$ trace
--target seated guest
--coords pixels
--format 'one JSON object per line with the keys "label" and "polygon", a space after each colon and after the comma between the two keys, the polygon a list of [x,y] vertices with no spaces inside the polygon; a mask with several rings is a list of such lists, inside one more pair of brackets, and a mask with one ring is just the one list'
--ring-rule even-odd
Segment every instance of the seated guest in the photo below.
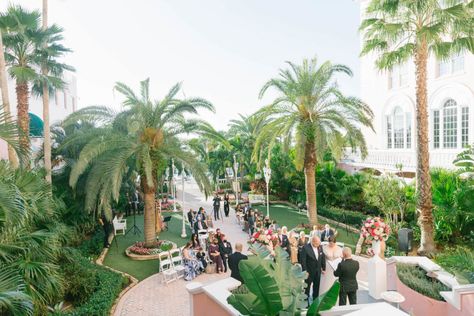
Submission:
{"label": "seated guest", "polygon": [[302,260],[301,253],[303,248],[306,244],[308,242],[304,231],[301,231],[299,236],[298,243],[298,263],[302,264]]}
{"label": "seated guest", "polygon": [[283,226],[279,235],[281,246],[289,255],[290,253],[290,247],[287,228],[286,226]]}
{"label": "seated guest", "polygon": [[185,270],[184,278],[187,282],[193,279],[198,275],[204,270],[204,268],[201,262],[196,257],[192,248],[192,242],[188,242],[185,246],[182,253],[183,253],[183,258]]}
{"label": "seated guest", "polygon": [[272,225],[269,227],[274,231],[276,231],[279,227],[279,225],[278,225],[276,220],[273,220]]}
{"label": "seated guest", "polygon": [[325,224],[324,229],[321,233],[321,240],[324,241],[328,241],[330,237],[335,235],[334,231],[331,229],[329,224]]}
{"label": "seated guest", "polygon": [[199,235],[197,233],[193,233],[191,237],[192,248],[194,249],[198,249],[201,248],[200,242],[199,239]]}
{"label": "seated guest", "polygon": [[270,227],[271,223],[271,222],[268,216],[267,215],[264,219],[263,226],[264,224],[265,229],[268,229]]}
{"label": "seated guest", "polygon": [[248,258],[247,256],[242,254],[242,244],[240,243],[236,243],[235,246],[235,252],[228,257],[228,260],[229,268],[231,271],[231,277],[241,282],[241,283],[245,283],[244,282],[240,274],[239,266],[239,262],[242,260],[247,260]]}
{"label": "seated guest", "polygon": [[223,264],[221,256],[219,250],[218,242],[217,238],[213,237],[212,242],[209,246],[209,256],[216,266],[216,273],[218,273],[218,274],[223,272]]}
{"label": "seated guest", "polygon": [[219,251],[221,255],[223,263],[224,268],[224,272],[227,272],[227,261],[230,254],[231,256],[232,252],[232,248],[231,243],[227,241],[226,237],[223,233],[221,236],[222,243],[219,243]]}

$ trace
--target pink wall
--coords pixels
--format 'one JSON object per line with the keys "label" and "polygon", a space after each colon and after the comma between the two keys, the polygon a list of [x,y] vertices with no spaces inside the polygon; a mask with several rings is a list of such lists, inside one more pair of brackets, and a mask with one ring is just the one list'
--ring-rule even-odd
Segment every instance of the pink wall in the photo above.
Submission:
{"label": "pink wall", "polygon": [[208,297],[205,292],[202,292],[197,294],[193,294],[192,301],[193,299],[193,316],[212,316],[214,315],[223,316],[231,315],[230,313],[213,300]]}

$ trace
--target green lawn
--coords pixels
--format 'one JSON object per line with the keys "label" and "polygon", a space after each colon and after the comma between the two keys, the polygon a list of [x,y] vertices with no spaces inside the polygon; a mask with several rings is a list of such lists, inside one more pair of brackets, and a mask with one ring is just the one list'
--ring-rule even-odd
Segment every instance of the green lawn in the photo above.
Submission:
{"label": "green lawn", "polygon": [[[270,204],[270,216],[272,220],[276,220],[280,227],[287,226],[289,230],[293,228],[302,223],[308,223],[308,219],[306,215],[300,212],[295,208],[282,204]],[[337,241],[342,242],[346,245],[354,249],[359,238],[358,234],[348,231],[341,227],[334,227],[334,225],[330,225],[338,231]],[[254,207],[266,214],[266,205],[259,205]],[[319,217],[319,223],[326,224],[326,222]]]}
{"label": "green lawn", "polygon": [[[120,235],[116,236],[116,241],[114,240],[104,261],[104,264],[117,270],[125,272],[135,277],[140,281],[158,272],[158,260],[139,261],[135,261],[128,258],[125,254],[125,249],[137,241],[144,241],[143,230],[143,215],[141,215],[136,217],[137,225],[141,231],[141,234],[134,235],[133,232],[129,232],[126,236]],[[182,226],[182,216],[179,214],[172,214],[173,217],[169,225],[169,230],[161,233],[160,235],[160,239],[173,241],[180,247],[184,245],[190,238],[190,231],[187,226],[187,230],[188,238],[184,239],[180,237]],[[133,216],[127,217],[127,228],[129,229],[133,224]],[[163,216],[168,216],[166,212]]]}

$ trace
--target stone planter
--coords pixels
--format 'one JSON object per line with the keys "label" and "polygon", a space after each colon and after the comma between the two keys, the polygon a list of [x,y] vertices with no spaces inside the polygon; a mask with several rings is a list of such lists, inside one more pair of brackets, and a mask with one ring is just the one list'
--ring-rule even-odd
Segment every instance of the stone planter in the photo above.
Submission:
{"label": "stone planter", "polygon": [[[130,252],[130,250],[129,249],[135,245],[132,245],[125,250],[125,253],[130,259],[138,261],[154,260],[158,259],[160,254],[159,253],[155,254],[147,255],[140,255]],[[172,249],[173,249],[177,248],[177,246],[174,242],[168,241],[167,242],[172,244]]]}
{"label": "stone planter", "polygon": [[397,291],[405,297],[405,301],[402,303],[400,305],[402,309],[414,315],[444,316],[447,315],[448,307],[446,302],[436,300],[429,297],[423,295],[415,291],[404,284],[397,278]]}

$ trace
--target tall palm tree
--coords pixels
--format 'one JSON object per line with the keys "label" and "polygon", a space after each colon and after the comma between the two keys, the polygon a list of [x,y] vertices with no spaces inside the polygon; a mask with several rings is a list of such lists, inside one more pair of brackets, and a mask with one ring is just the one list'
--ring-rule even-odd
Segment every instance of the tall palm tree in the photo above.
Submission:
{"label": "tall palm tree", "polygon": [[[113,200],[118,201],[120,188],[125,176],[132,168],[139,176],[140,188],[144,196],[145,211],[144,216],[145,225],[144,230],[146,244],[150,244],[156,239],[155,224],[155,197],[161,162],[173,158],[183,164],[193,175],[201,189],[208,195],[210,188],[210,184],[205,171],[205,167],[196,159],[196,155],[185,147],[186,142],[177,137],[191,132],[198,135],[209,135],[215,133],[210,125],[198,119],[189,118],[188,114],[197,114],[198,109],[214,110],[212,105],[207,101],[200,98],[178,99],[177,96],[181,88],[181,84],[176,84],[161,101],[152,101],[149,91],[149,79],[140,82],[140,95],[136,94],[131,88],[122,83],[117,83],[115,89],[125,97],[123,104],[125,110],[114,116],[111,123],[103,127],[102,134],[88,142],[82,150],[77,161],[72,169],[70,177],[70,185],[74,188],[81,175],[89,169],[86,184],[87,189],[86,198],[86,208],[91,209],[98,205],[100,209],[107,209]],[[82,109],[76,117],[89,115],[87,109]]]}
{"label": "tall palm tree", "polygon": [[296,164],[299,169],[304,168],[306,191],[310,223],[317,224],[316,185],[316,178],[315,169],[325,152],[329,149],[334,153],[341,153],[345,146],[360,147],[363,156],[367,153],[366,144],[360,128],[364,126],[373,127],[371,122],[373,115],[369,107],[360,100],[354,97],[344,95],[339,89],[334,79],[334,75],[338,73],[352,75],[351,69],[343,65],[332,64],[328,61],[318,65],[316,58],[310,60],[304,59],[301,66],[288,61],[289,68],[280,70],[279,77],[269,80],[260,91],[261,98],[269,88],[273,88],[280,94],[270,105],[261,109],[256,115],[267,118],[268,122],[262,129],[255,145],[254,154],[254,159],[259,158],[259,148],[264,143],[268,143],[268,154],[280,137],[288,143],[288,139],[293,140],[296,148]]}
{"label": "tall palm tree", "polygon": [[407,0],[372,0],[369,4],[366,11],[367,18],[362,22],[360,28],[364,35],[364,44],[361,55],[365,55],[373,52],[379,55],[375,65],[380,69],[389,70],[395,66],[413,58],[416,69],[416,108],[417,132],[416,136],[417,162],[416,182],[418,198],[417,203],[418,221],[421,231],[420,247],[418,251],[421,254],[429,254],[435,251],[434,234],[434,226],[429,158],[428,127],[427,64],[430,54],[434,54],[437,58],[444,59],[454,54],[467,50],[474,52],[474,16],[473,11],[474,1],[432,0],[415,1]]}
{"label": "tall palm tree", "polygon": [[[34,82],[38,92],[42,91],[42,84],[52,87],[58,88],[62,87],[63,83],[61,79],[61,75],[64,70],[72,68],[57,61],[57,58],[62,56],[68,50],[59,43],[62,39],[62,29],[54,25],[43,30],[40,25],[41,15],[39,11],[30,11],[19,6],[9,6],[6,12],[0,15],[0,28],[2,31],[5,54],[5,58],[10,76],[16,80],[17,108],[17,112],[18,126],[22,132],[20,136],[20,144],[25,152],[29,152],[30,148],[29,133],[29,108],[30,86]],[[46,75],[42,75],[40,69],[44,66],[50,73]]]}
{"label": "tall palm tree", "polygon": [[[3,105],[3,109],[6,115],[9,116],[11,115],[10,103],[9,98],[8,85],[6,69],[6,65],[4,55],[4,51],[1,28],[0,31],[0,87]],[[18,160],[15,154],[15,152],[11,145],[8,145],[8,158],[14,167],[18,167]]]}

